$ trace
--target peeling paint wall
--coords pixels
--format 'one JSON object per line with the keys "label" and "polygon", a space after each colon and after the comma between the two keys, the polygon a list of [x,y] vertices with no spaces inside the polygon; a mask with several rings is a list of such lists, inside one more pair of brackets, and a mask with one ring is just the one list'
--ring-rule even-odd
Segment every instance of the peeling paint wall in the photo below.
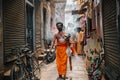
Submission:
{"label": "peeling paint wall", "polygon": [[46,10],[46,15],[44,14],[42,14],[46,16],[45,23],[44,27],[42,28],[45,28],[45,32],[44,36],[46,36],[43,38],[48,39],[52,38],[51,37],[52,32],[51,31],[51,16],[52,18],[51,13],[51,3],[49,2],[45,2],[44,1],[43,6]]}
{"label": "peeling paint wall", "polygon": [[35,28],[36,26],[35,35],[36,33],[35,40],[36,38],[35,45],[36,51],[40,51],[41,45],[41,2],[38,0],[36,0],[35,3]]}

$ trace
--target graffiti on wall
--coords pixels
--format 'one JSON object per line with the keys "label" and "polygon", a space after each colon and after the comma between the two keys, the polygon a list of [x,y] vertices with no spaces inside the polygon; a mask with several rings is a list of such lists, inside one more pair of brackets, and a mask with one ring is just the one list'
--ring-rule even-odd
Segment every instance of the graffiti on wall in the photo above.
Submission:
{"label": "graffiti on wall", "polygon": [[104,71],[104,58],[103,43],[102,38],[98,35],[96,30],[92,31],[89,39],[87,39],[87,45],[84,46],[84,52],[86,55],[86,60],[85,58],[86,63],[86,67],[88,71],[88,73],[91,79],[94,80],[101,80],[103,69]]}

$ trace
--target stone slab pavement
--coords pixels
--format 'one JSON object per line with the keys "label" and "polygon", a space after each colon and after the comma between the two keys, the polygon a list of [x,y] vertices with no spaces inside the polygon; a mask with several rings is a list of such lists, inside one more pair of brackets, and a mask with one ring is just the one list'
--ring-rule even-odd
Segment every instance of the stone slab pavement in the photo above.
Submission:
{"label": "stone slab pavement", "polygon": [[[72,79],[65,79],[68,80],[90,80],[88,78],[88,74],[85,67],[85,63],[82,56],[74,55],[76,56],[72,56],[72,63],[73,69],[74,70],[70,71],[69,63],[68,62],[67,73],[67,77]],[[55,61],[49,64],[42,64],[41,69],[41,79],[39,80],[56,80],[58,76],[57,68],[56,67],[56,62]]]}

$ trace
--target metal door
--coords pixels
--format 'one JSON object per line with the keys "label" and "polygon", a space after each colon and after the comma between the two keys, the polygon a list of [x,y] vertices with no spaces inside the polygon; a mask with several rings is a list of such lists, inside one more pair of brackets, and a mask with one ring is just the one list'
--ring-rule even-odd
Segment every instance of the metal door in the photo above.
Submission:
{"label": "metal door", "polygon": [[24,0],[3,0],[3,44],[4,48],[3,46],[4,50],[3,48],[4,52],[4,60],[5,64],[7,62],[9,62],[15,59],[14,55],[10,54],[11,52],[11,48],[17,47],[21,47],[21,46],[25,45],[25,39],[26,41],[25,36],[26,31],[25,28],[25,6],[24,8],[25,3]]}
{"label": "metal door", "polygon": [[26,13],[27,17],[26,15],[27,23],[27,28],[26,31],[27,29],[26,34],[27,40],[27,44],[33,52],[33,7],[32,7],[27,4],[26,7]]}
{"label": "metal door", "polygon": [[103,9],[102,13],[103,11],[103,24],[104,40],[105,56],[105,72],[109,78],[111,80],[117,80],[118,77],[120,73],[120,56],[119,43],[120,45],[119,41],[119,37],[118,24],[117,8],[116,0],[103,0],[102,5]]}
{"label": "metal door", "polygon": [[44,42],[44,46],[47,46],[45,45],[46,33],[46,8],[43,8],[43,24],[44,22],[43,26],[44,24],[43,31],[43,36]]}

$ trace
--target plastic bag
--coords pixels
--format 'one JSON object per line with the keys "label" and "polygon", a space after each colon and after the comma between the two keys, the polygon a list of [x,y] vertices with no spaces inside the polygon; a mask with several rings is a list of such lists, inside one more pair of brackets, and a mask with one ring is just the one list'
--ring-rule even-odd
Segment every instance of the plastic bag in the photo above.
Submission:
{"label": "plastic bag", "polygon": [[71,48],[68,46],[66,50],[67,55],[70,56],[71,56],[72,52]]}

